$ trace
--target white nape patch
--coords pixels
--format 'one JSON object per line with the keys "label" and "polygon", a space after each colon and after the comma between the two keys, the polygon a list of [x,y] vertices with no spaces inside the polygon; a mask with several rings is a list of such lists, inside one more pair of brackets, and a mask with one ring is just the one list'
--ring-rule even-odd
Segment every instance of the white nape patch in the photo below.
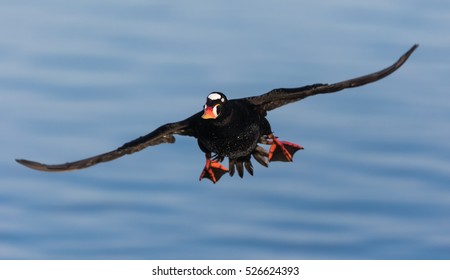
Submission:
{"label": "white nape patch", "polygon": [[[216,93],[212,93],[208,95],[208,99],[213,100],[218,100],[222,98],[222,96],[220,94]],[[223,103],[223,100],[222,101]]]}

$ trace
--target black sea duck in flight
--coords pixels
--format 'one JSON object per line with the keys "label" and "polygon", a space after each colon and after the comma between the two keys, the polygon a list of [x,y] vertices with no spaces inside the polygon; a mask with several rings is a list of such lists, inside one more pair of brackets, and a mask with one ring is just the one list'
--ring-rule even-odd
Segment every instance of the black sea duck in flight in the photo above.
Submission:
{"label": "black sea duck in flight", "polygon": [[[344,89],[360,86],[377,81],[389,75],[401,67],[418,46],[414,45],[392,65],[380,71],[348,80],[330,84],[319,83],[295,88],[278,88],[261,95],[229,100],[222,92],[213,92],[208,95],[203,110],[184,120],[163,125],[146,135],[129,142],[112,151],[77,161],[53,165],[40,163],[23,159],[16,159],[17,162],[27,167],[38,170],[52,172],[65,171],[86,168],[102,162],[110,161],[128,154],[132,154],[150,146],[166,143],[175,143],[174,134],[196,137],[201,150],[205,153],[206,163],[199,180],[206,178],[215,183],[227,172],[232,177],[236,170],[240,177],[244,175],[244,167],[249,174],[253,175],[252,157],[263,166],[268,167],[268,163],[272,161],[282,161],[289,162],[293,160],[293,156],[296,151],[303,149],[300,145],[280,140],[273,134],[270,124],[266,117],[267,112],[287,104],[298,101],[313,95],[337,92]],[[226,156],[230,160],[228,169],[221,164]],[[258,144],[270,145],[269,152]]]}

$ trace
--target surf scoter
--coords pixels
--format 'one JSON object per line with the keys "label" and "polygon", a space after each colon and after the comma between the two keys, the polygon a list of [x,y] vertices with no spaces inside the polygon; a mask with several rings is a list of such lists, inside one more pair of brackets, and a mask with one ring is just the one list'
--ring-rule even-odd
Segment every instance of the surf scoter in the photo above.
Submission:
{"label": "surf scoter", "polygon": [[[49,165],[23,159],[16,159],[17,162],[33,169],[52,172],[72,170],[86,168],[99,163],[110,161],[125,155],[137,152],[147,147],[165,143],[175,143],[174,134],[196,137],[200,148],[205,153],[206,163],[199,179],[208,178],[215,184],[227,171],[232,177],[236,169],[240,177],[244,176],[244,167],[250,175],[254,175],[251,160],[252,155],[257,162],[266,167],[270,161],[292,161],[294,153],[299,150],[304,149],[299,145],[284,141],[280,141],[272,132],[271,126],[266,118],[267,112],[287,104],[292,103],[313,95],[336,92],[348,88],[356,87],[377,81],[389,75],[401,67],[418,46],[417,44],[412,47],[392,65],[382,70],[371,74],[332,84],[316,84],[295,88],[283,88],[275,89],[262,95],[230,100],[221,92],[213,92],[208,95],[203,110],[182,121],[165,124],[146,135],[138,138],[112,151],[78,161],[61,164]],[[225,168],[221,163],[227,156],[229,160],[229,169]],[[259,144],[270,145],[269,151],[264,150]]]}

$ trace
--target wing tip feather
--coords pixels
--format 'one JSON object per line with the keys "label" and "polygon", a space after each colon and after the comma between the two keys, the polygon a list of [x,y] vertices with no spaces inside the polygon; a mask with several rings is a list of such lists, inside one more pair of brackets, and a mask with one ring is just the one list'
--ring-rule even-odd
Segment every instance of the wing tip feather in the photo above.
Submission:
{"label": "wing tip feather", "polygon": [[15,159],[16,162],[22,165],[31,169],[42,171],[58,171],[56,170],[51,170],[44,164],[37,162],[24,159]]}

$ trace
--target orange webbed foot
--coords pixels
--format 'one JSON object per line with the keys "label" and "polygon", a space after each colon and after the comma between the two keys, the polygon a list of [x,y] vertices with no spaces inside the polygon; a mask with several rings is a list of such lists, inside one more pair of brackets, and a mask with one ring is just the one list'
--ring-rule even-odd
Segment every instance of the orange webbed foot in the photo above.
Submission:
{"label": "orange webbed foot", "polygon": [[204,168],[200,176],[199,180],[201,180],[204,178],[206,178],[210,180],[215,184],[224,174],[228,172],[228,169],[226,168],[217,161],[215,160],[211,160],[211,156],[207,154],[206,157],[206,163]]}
{"label": "orange webbed foot", "polygon": [[294,143],[289,142],[285,141],[279,141],[273,134],[269,134],[271,135],[268,135],[268,139],[267,143],[271,145],[269,152],[268,158],[269,162],[272,161],[278,161],[291,162],[293,159],[293,155],[299,150],[303,149],[303,147]]}

